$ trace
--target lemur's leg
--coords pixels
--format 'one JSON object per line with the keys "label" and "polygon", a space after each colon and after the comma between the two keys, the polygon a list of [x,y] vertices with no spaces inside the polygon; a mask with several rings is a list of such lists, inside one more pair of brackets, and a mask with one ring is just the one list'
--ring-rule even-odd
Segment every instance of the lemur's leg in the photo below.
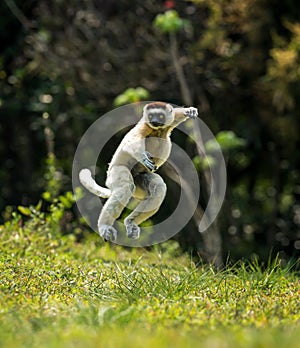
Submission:
{"label": "lemur's leg", "polygon": [[104,205],[98,220],[98,228],[100,236],[106,240],[115,241],[117,236],[117,230],[112,226],[114,222],[120,215],[132,196],[135,190],[135,185],[131,174],[127,167],[123,166],[116,166],[110,169],[106,182],[107,187],[111,188],[111,195]]}
{"label": "lemur's leg", "polygon": [[135,182],[139,189],[142,189],[146,195],[144,199],[140,202],[132,213],[128,216],[126,218],[124,222],[126,227],[128,237],[134,239],[139,238],[140,232],[140,228],[137,226],[149,218],[157,212],[159,208],[165,197],[166,191],[166,186],[162,178],[158,174],[149,172],[149,173],[140,174],[136,179]]}

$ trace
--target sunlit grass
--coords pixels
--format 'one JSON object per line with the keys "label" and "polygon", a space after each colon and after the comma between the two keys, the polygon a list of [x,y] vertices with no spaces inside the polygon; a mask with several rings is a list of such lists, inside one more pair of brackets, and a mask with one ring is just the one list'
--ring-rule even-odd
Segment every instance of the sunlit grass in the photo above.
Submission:
{"label": "sunlit grass", "polygon": [[257,263],[246,263],[242,262],[218,272],[208,266],[198,267],[185,255],[181,255],[176,243],[169,242],[150,251],[138,248],[131,250],[102,243],[94,233],[78,244],[73,236],[62,236],[46,224],[32,221],[21,228],[16,221],[0,227],[0,323],[0,345],[4,347],[179,347],[300,347],[300,286],[297,274],[275,262],[263,268]]}

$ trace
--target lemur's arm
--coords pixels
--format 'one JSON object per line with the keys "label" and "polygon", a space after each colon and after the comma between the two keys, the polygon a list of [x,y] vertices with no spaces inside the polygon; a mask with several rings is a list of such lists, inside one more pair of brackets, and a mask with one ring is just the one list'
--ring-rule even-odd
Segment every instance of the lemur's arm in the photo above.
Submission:
{"label": "lemur's arm", "polygon": [[131,157],[145,166],[148,170],[152,172],[158,169],[154,162],[150,153],[146,151],[145,144],[145,139],[149,131],[143,123],[138,123],[124,138],[122,142],[120,147],[121,151],[127,153]]}
{"label": "lemur's arm", "polygon": [[174,114],[175,112],[174,120],[172,124],[172,128],[174,128],[189,118],[194,119],[196,119],[198,116],[198,112],[197,108],[193,107],[182,107],[180,108],[174,108]]}

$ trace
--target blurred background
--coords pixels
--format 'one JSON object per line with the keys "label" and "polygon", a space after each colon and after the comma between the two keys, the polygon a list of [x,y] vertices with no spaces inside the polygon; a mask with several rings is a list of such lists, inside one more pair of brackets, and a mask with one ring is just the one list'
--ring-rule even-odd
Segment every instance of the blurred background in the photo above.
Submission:
{"label": "blurred background", "polygon": [[[0,4],[0,167],[1,193],[0,197],[1,223],[11,218],[12,212],[21,206],[20,212],[26,214],[26,208],[42,199],[42,209],[47,209],[47,204],[60,195],[71,190],[71,173],[73,156],[81,136],[94,121],[113,108],[123,104],[144,100],[163,100],[179,105],[192,105],[198,107],[200,116],[213,132],[222,148],[227,167],[228,180],[226,199],[218,219],[207,232],[200,234],[196,228],[205,206],[210,183],[207,175],[209,164],[192,141],[178,132],[174,132],[174,139],[192,158],[200,176],[203,190],[195,216],[181,233],[175,237],[182,249],[210,261],[258,257],[264,260],[277,257],[284,261],[300,256],[300,154],[299,150],[300,112],[300,3],[295,0],[195,0],[191,1],[111,0],[2,0]],[[168,183],[167,203],[157,218],[168,216],[173,209],[172,196],[178,194],[178,185],[167,167],[162,174]],[[61,228],[65,234],[82,228],[74,206],[67,208],[62,217]],[[99,158],[97,180],[103,183],[108,162],[113,152],[108,151]],[[108,147],[114,149],[121,139],[116,137]]]}

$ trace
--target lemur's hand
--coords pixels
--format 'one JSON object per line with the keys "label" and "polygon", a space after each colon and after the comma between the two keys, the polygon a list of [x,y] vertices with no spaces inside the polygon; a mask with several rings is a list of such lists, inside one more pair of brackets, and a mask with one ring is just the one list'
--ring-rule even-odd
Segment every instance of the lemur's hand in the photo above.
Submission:
{"label": "lemur's hand", "polygon": [[198,112],[197,108],[193,107],[187,107],[189,108],[185,108],[184,113],[184,115],[190,118],[195,119],[198,117]]}
{"label": "lemur's hand", "polygon": [[143,165],[152,172],[157,170],[157,167],[152,159],[151,160],[152,156],[148,151],[144,151],[146,152],[143,152],[143,156],[142,161]]}

